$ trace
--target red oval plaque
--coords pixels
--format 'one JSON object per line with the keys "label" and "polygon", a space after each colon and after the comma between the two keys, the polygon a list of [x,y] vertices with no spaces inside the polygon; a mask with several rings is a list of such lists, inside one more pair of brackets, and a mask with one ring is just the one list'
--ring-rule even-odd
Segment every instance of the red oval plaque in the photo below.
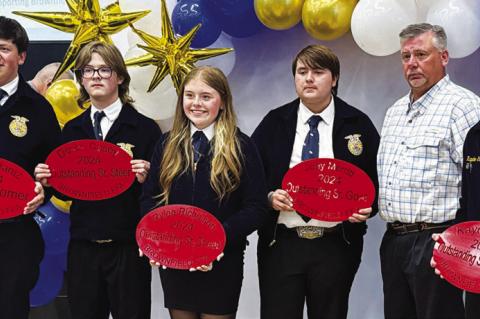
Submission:
{"label": "red oval plaque", "polygon": [[27,203],[33,199],[36,195],[34,190],[35,186],[33,178],[21,167],[7,160],[0,158],[0,219],[6,219],[18,216],[23,214],[23,211]]}
{"label": "red oval plaque", "polygon": [[197,267],[203,265],[207,265],[214,260],[224,249],[226,238],[222,224],[211,214],[197,207],[186,205],[167,205],[153,210],[143,217],[137,227],[136,234],[136,239],[139,246],[146,256],[166,267],[178,269],[188,269]]}
{"label": "red oval plaque", "polygon": [[131,158],[129,154],[116,145],[107,142],[94,140],[79,140],[64,144],[55,149],[48,157],[45,163],[49,165],[52,175],[48,181],[55,189],[65,195],[75,199],[86,200],[101,200],[111,198],[120,194],[129,188],[133,182],[135,177],[130,164]]}
{"label": "red oval plaque", "polygon": [[308,217],[324,221],[342,221],[347,219],[362,208],[367,208],[371,206],[375,198],[375,191],[374,184],[366,173],[356,166],[348,162],[342,160],[327,158],[317,158],[302,162],[291,168],[285,175],[282,182],[282,188],[287,191],[293,200],[293,206],[296,211]]}
{"label": "red oval plaque", "polygon": [[439,240],[435,245],[433,256],[438,268],[445,279],[453,285],[461,289],[475,293],[480,293],[480,221],[472,221],[454,225],[450,227],[442,233]]}

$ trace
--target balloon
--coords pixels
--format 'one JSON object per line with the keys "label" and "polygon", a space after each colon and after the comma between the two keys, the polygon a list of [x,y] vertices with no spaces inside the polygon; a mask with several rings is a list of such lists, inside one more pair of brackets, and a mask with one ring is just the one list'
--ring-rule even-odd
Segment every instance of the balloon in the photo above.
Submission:
{"label": "balloon", "polygon": [[165,0],[162,0],[162,13],[161,17],[162,21],[162,36],[158,37],[134,28],[135,33],[140,36],[147,45],[137,45],[149,53],[142,54],[141,56],[131,58],[125,61],[127,66],[142,66],[153,65],[156,67],[156,71],[147,90],[149,92],[153,91],[164,79],[167,74],[169,74],[178,92],[184,77],[194,66],[197,61],[209,58],[230,52],[232,49],[228,48],[204,49],[193,49],[189,47],[191,42],[201,26],[197,25],[185,35],[180,37],[175,36],[170,18],[167,12]]}
{"label": "balloon", "polygon": [[313,37],[320,40],[333,40],[345,34],[350,28],[350,22],[353,11],[358,0],[305,0],[305,1],[302,11],[302,18],[303,24],[307,32]]}
{"label": "balloon", "polygon": [[[197,64],[197,66],[203,66],[207,65],[214,66],[222,70],[223,73],[227,76],[230,74],[234,67],[236,62],[236,55],[235,50],[227,54],[211,58],[211,59],[200,61]],[[210,47],[233,47],[232,38],[224,33],[222,33],[220,37]]]}
{"label": "balloon", "polygon": [[271,29],[278,30],[283,30],[288,29],[296,25],[301,20],[302,8],[305,0],[255,0],[254,3],[255,12],[260,21],[266,26]]}
{"label": "balloon", "polygon": [[475,52],[480,46],[480,4],[477,0],[473,1],[457,0],[440,0],[431,6],[427,14],[426,21],[432,24],[436,24],[440,25],[444,28],[447,35],[449,55],[453,58],[463,58]]}
{"label": "balloon", "polygon": [[30,307],[36,307],[48,304],[57,296],[61,289],[63,281],[64,272],[61,267],[58,263],[58,259],[54,257],[53,258],[47,255],[45,255],[40,265],[39,277],[34,288],[30,292]]}
{"label": "balloon", "polygon": [[54,28],[65,32],[74,34],[73,38],[63,60],[54,77],[55,80],[64,72],[72,67],[82,47],[89,42],[97,40],[108,43],[112,43],[110,36],[117,33],[136,21],[147,15],[150,11],[130,12],[126,12],[120,9],[118,2],[113,3],[103,8],[100,7],[98,0],[76,0],[67,2],[70,12],[23,12],[15,11],[12,13],[25,17]]}
{"label": "balloon", "polygon": [[355,8],[351,20],[351,29],[354,40],[361,49],[367,53],[376,56],[383,56],[390,55],[398,51],[400,47],[399,32],[408,25],[416,22],[417,9],[414,0],[361,0]]}
{"label": "balloon", "polygon": [[[137,11],[150,10],[151,12],[145,17],[135,22],[134,26],[139,29],[154,35],[160,36],[162,35],[161,30],[161,0],[148,1],[128,0],[119,0],[119,3],[123,11]],[[128,48],[143,42],[139,36],[137,35],[130,28],[127,30]],[[167,11],[170,15],[177,3],[177,0],[166,0]]]}
{"label": "balloon", "polygon": [[205,47],[210,45],[217,40],[221,33],[221,29],[210,12],[209,7],[205,4],[205,0],[183,0],[178,2],[172,13],[172,22],[175,32],[181,35],[184,35],[190,31],[195,26],[200,23],[201,27],[193,39],[191,46],[197,48]]}
{"label": "balloon", "polygon": [[69,228],[70,226],[70,219],[68,214],[63,213],[56,208],[51,202],[47,202],[38,209],[43,216],[38,214],[34,217],[41,230],[43,238],[45,242],[45,254],[58,254],[66,252],[70,238]]}
{"label": "balloon", "polygon": [[78,88],[74,80],[65,79],[63,80],[58,80],[52,83],[45,93],[45,98],[49,101],[53,108],[61,128],[70,120],[81,114],[85,109],[80,108],[77,102],[77,99],[80,93]]}
{"label": "balloon", "polygon": [[226,33],[234,37],[239,37],[239,38],[252,36],[266,27],[258,20],[254,7],[254,0],[210,0],[209,3],[211,11],[215,16],[222,30]]}
{"label": "balloon", "polygon": [[[171,127],[169,122],[173,123],[173,119],[177,98],[177,94],[172,81],[169,75],[164,78],[152,92],[148,93],[147,90],[150,84],[151,79],[155,73],[156,67],[152,65],[141,67],[129,67],[128,70],[131,78],[130,91],[130,95],[134,100],[133,105],[139,112],[156,121],[171,121],[166,123],[162,122],[161,128],[163,132],[167,129]],[[125,59],[135,56],[141,55],[144,51],[136,47],[131,47],[125,56]]]}

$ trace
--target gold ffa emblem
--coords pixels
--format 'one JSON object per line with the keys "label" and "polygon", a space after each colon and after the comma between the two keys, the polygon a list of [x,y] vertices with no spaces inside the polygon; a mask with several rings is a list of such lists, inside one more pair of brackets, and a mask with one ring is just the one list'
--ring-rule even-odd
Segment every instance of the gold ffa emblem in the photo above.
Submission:
{"label": "gold ffa emblem", "polygon": [[350,153],[356,156],[359,156],[363,151],[363,145],[361,140],[360,139],[361,135],[359,134],[351,134],[353,135],[346,136],[345,139],[349,141],[348,142],[347,146]]}
{"label": "gold ffa emblem", "polygon": [[131,144],[127,143],[117,143],[117,144],[120,148],[126,152],[133,158],[133,153],[132,148],[136,147],[135,146]]}
{"label": "gold ffa emblem", "polygon": [[28,130],[26,122],[30,121],[26,118],[21,116],[16,115],[12,115],[14,116],[10,116],[14,119],[10,122],[9,127],[9,129],[12,134],[13,135],[17,137],[24,137],[27,133]]}

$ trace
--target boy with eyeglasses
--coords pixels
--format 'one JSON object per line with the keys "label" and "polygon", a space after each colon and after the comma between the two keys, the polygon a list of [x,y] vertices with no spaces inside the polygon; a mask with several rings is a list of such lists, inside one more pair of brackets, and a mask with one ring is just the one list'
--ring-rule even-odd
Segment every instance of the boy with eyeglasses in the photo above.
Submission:
{"label": "boy with eyeglasses", "polygon": [[[71,240],[69,244],[67,278],[69,301],[73,319],[108,319],[110,312],[114,319],[150,319],[151,289],[151,269],[147,259],[138,255],[138,248],[135,241],[135,230],[140,218],[139,197],[141,193],[141,185],[145,180],[150,167],[149,160],[152,154],[154,146],[161,133],[155,122],[138,113],[131,104],[133,102],[128,93],[130,78],[121,54],[115,46],[99,42],[94,42],[85,46],[80,52],[75,64],[77,79],[81,86],[79,102],[91,101],[91,107],[81,115],[67,123],[62,133],[63,143],[83,139],[91,139],[104,140],[124,148],[132,157],[132,170],[136,175],[136,180],[128,190],[116,197],[104,200],[92,201],[73,200],[71,208]],[[51,175],[47,165],[40,164],[35,169],[36,177],[44,186],[48,186],[48,179]]]}

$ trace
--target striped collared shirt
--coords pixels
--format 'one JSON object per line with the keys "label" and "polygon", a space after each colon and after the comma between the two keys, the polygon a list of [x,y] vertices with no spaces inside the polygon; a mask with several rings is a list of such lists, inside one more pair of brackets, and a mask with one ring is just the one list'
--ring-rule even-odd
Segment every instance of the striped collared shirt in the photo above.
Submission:
{"label": "striped collared shirt", "polygon": [[402,98],[389,108],[385,117],[377,160],[380,187],[379,192],[379,202],[380,216],[388,222],[400,221],[406,223],[420,222],[439,223],[454,219],[459,205],[463,142],[468,130],[480,120],[480,98],[471,92],[451,82],[447,75],[419,99],[411,104],[409,95]]}

